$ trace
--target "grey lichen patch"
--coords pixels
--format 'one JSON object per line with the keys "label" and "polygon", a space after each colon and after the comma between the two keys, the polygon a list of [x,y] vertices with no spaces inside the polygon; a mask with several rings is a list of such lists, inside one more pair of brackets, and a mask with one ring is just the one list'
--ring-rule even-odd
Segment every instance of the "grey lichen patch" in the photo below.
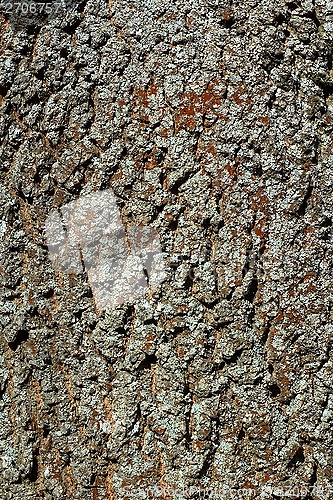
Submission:
{"label": "grey lichen patch", "polygon": [[[73,11],[36,23],[17,25],[0,13],[2,35],[0,61],[1,156],[0,173],[0,273],[1,279],[0,336],[1,496],[5,498],[85,499],[198,498],[199,488],[212,490],[212,497],[232,498],[244,489],[257,497],[279,498],[292,487],[307,488],[308,498],[331,498],[332,456],[332,238],[332,10],[328,2],[250,1],[246,2],[134,1],[77,2]],[[123,227],[143,226],[158,233],[167,275],[157,288],[104,312],[97,309],[86,269],[76,275],[53,268],[45,237],[45,223],[52,212],[86,196],[112,188]]]}

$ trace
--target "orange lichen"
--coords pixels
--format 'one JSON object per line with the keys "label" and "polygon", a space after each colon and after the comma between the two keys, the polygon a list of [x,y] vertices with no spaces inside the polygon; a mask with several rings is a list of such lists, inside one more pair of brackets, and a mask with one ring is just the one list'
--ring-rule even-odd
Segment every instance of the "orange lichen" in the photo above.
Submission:
{"label": "orange lichen", "polygon": [[265,235],[265,233],[259,228],[255,226],[254,229],[255,234],[261,238],[263,238]]}
{"label": "orange lichen", "polygon": [[229,164],[227,164],[226,167],[225,167],[228,172],[231,176],[231,177],[236,178],[237,176],[237,166],[239,165],[237,165],[234,167],[233,167]]}
{"label": "orange lichen", "polygon": [[232,15],[232,13],[230,9],[224,9],[226,10],[222,11],[222,18],[225,20],[230,20]]}
{"label": "orange lichen", "polygon": [[216,107],[221,105],[221,102],[223,97],[219,92],[215,92],[214,89],[219,83],[217,79],[215,79],[208,83],[206,88],[201,95],[191,91],[185,92],[182,98],[182,103],[179,107],[175,115],[175,128],[178,130],[182,128],[191,129],[195,128],[196,122],[195,117],[204,115],[209,111],[216,115],[216,116],[226,118],[225,116],[216,111]]}
{"label": "orange lichen", "polygon": [[268,116],[258,116],[258,121],[259,121],[266,125],[267,127],[270,121]]}
{"label": "orange lichen", "polygon": [[242,99],[239,97],[243,94],[244,88],[243,86],[240,86],[231,96],[238,105],[242,105],[245,104],[249,105],[251,101],[250,100],[249,98],[243,99]]}
{"label": "orange lichen", "polygon": [[266,214],[267,212],[268,198],[263,193],[263,188],[260,188],[256,194],[257,195],[251,195],[249,198],[250,204],[251,202],[250,208],[255,211],[260,211]]}
{"label": "orange lichen", "polygon": [[243,484],[243,488],[246,489],[256,490],[256,488],[251,481],[247,481]]}
{"label": "orange lichen", "polygon": [[151,81],[147,89],[136,89],[136,94],[140,97],[141,101],[144,106],[148,106],[149,104],[149,99],[152,95],[156,95],[158,91],[158,86],[152,82]]}

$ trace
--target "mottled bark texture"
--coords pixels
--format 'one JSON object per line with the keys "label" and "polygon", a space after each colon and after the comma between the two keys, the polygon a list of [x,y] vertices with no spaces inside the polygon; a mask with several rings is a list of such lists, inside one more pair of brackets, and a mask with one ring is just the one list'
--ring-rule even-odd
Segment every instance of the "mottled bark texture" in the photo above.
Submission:
{"label": "mottled bark texture", "polygon": [[[332,4],[330,0],[222,0],[83,0],[65,15],[20,25],[4,13],[1,18],[1,179],[0,190],[1,308],[0,385],[1,499],[101,499],[148,498],[148,486],[157,486],[150,498],[178,498],[198,498],[196,487],[226,488],[219,498],[229,498],[245,487],[260,499],[263,485],[323,487],[323,493],[310,492],[306,498],[333,498],[328,489],[333,472],[332,308],[332,227],[333,137]],[[124,222],[150,226],[159,232],[168,274],[158,290],[117,308],[97,312],[86,274],[70,275],[52,269],[43,228],[49,212],[86,194],[112,188]],[[268,494],[266,498],[282,498],[282,493]]]}

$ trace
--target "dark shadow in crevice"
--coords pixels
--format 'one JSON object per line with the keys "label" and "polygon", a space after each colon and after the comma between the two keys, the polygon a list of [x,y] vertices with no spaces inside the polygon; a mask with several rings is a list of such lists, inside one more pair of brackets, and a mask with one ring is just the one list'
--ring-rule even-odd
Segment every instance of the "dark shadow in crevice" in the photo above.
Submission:
{"label": "dark shadow in crevice", "polygon": [[39,451],[38,453],[38,449],[33,457],[33,461],[31,469],[28,475],[27,474],[27,479],[31,482],[36,482],[38,478],[38,462],[37,458]]}
{"label": "dark shadow in crevice", "polygon": [[319,21],[315,10],[314,10],[310,12],[305,14],[304,17],[305,17],[312,20],[318,29],[320,25],[320,21]]}
{"label": "dark shadow in crevice", "polygon": [[246,294],[244,296],[245,300],[250,301],[248,302],[253,303],[254,300],[258,290],[258,280],[256,275],[254,275],[250,283],[249,284]]}
{"label": "dark shadow in crevice", "polygon": [[169,190],[172,194],[177,195],[179,194],[179,188],[188,181],[193,173],[192,171],[187,171],[189,172],[185,172],[174,184]]}
{"label": "dark shadow in crevice", "polygon": [[304,463],[305,458],[304,455],[303,448],[300,446],[296,452],[293,457],[290,461],[287,466],[288,468],[297,467],[298,464]]}
{"label": "dark shadow in crevice", "polygon": [[321,87],[323,91],[325,100],[327,100],[332,94],[333,96],[333,83],[329,81],[330,82],[323,82],[321,83]]}
{"label": "dark shadow in crevice", "polygon": [[243,351],[243,348],[239,349],[237,349],[234,354],[230,357],[226,358],[226,357],[223,358],[226,365],[236,364],[239,358],[240,358]]}
{"label": "dark shadow in crevice", "polygon": [[295,10],[300,7],[299,6],[296,2],[290,1],[292,2],[287,2],[286,4],[289,10],[291,11]]}
{"label": "dark shadow in crevice", "polygon": [[277,397],[281,392],[281,391],[278,385],[274,383],[268,386],[268,390],[270,391],[272,397]]}
{"label": "dark shadow in crevice", "polygon": [[28,340],[29,334],[30,333],[26,330],[22,330],[18,331],[14,341],[10,342],[7,343],[12,351],[16,351],[19,346],[24,342]]}
{"label": "dark shadow in crevice", "polygon": [[310,183],[307,189],[307,191],[303,200],[300,206],[297,211],[297,215],[300,216],[304,216],[308,206],[308,202],[311,196],[313,191],[313,187]]}
{"label": "dark shadow in crevice", "polygon": [[313,471],[309,481],[309,484],[312,486],[316,484],[317,482],[317,472],[318,466],[316,462],[315,462],[313,466]]}
{"label": "dark shadow in crevice", "polygon": [[157,358],[155,355],[155,354],[150,355],[146,354],[145,359],[141,361],[140,365],[138,366],[138,370],[142,370],[147,369],[151,370],[153,365],[157,363]]}

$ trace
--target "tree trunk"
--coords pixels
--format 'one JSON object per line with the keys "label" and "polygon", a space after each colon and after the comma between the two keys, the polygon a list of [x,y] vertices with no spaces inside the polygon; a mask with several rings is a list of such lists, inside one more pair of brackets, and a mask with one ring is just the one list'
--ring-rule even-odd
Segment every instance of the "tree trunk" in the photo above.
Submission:
{"label": "tree trunk", "polygon": [[[330,0],[270,1],[169,1],[85,0],[36,15],[23,0],[16,11],[1,13],[0,103],[1,107],[0,268],[2,278],[0,379],[1,499],[135,499],[228,498],[280,498],[295,487],[295,498],[332,499],[333,450],[332,425],[332,227],[333,135],[332,6]],[[51,213],[72,202],[107,189],[114,194],[124,228],[145,226],[158,233],[166,274],[156,288],[111,307],[98,308],[86,268],[74,274],[53,266],[44,226]]]}

